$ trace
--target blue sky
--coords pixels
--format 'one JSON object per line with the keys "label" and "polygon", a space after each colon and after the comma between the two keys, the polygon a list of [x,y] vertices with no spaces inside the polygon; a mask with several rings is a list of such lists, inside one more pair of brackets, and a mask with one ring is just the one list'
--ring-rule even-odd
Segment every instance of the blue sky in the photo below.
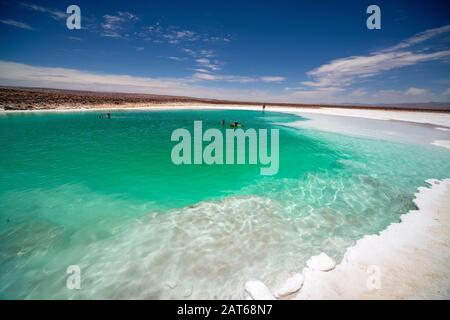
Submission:
{"label": "blue sky", "polygon": [[[446,1],[231,1],[58,1],[0,1],[0,84],[178,95],[225,99],[317,103],[398,103],[407,102],[450,101],[450,4]],[[66,7],[76,3],[81,9],[81,30],[69,30],[66,26]],[[366,8],[374,3],[381,8],[381,30],[369,30],[366,26]]]}

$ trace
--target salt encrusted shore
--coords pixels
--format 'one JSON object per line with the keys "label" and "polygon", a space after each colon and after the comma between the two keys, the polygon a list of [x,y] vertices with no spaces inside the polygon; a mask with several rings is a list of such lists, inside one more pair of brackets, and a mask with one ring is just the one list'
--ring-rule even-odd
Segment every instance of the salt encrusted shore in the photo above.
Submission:
{"label": "salt encrusted shore", "polygon": [[450,140],[436,140],[431,143],[434,145],[444,147],[450,149]]}
{"label": "salt encrusted shore", "polygon": [[401,216],[400,222],[392,224],[378,235],[369,235],[362,238],[352,247],[347,250],[341,263],[329,271],[321,271],[314,268],[305,267],[302,274],[304,279],[298,286],[299,291],[291,295],[290,299],[450,299],[450,179],[440,180],[431,179],[426,181],[431,187],[420,187],[414,200],[419,210],[413,210]]}
{"label": "salt encrusted shore", "polygon": [[[321,114],[338,116],[362,118],[378,120],[391,120],[429,124],[446,127],[444,130],[450,129],[450,113],[446,112],[416,111],[389,110],[345,108],[318,107],[292,107],[271,105],[266,107],[265,111],[279,112],[295,114]],[[59,107],[52,108],[21,110],[4,110],[0,108],[0,113],[60,112],[65,111],[71,112],[84,111],[126,110],[129,111],[136,110],[140,111],[147,110],[186,109],[219,109],[242,110],[250,110],[261,111],[263,107],[252,105],[228,104],[217,104],[189,102],[152,103],[143,103],[98,104],[93,105],[85,104],[66,104]]]}

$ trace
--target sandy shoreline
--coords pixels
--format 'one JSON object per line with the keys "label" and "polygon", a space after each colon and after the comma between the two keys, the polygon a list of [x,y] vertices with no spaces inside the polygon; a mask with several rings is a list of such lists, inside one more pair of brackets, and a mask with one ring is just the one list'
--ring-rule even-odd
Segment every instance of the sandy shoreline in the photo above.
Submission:
{"label": "sandy shoreline", "polygon": [[[420,188],[414,201],[420,209],[401,216],[401,223],[392,224],[378,235],[369,235],[358,241],[356,245],[349,248],[342,262],[333,270],[329,272],[312,271],[306,268],[304,272],[305,281],[300,292],[295,298],[300,299],[413,299],[417,298],[434,299],[450,299],[450,178],[441,182],[430,180],[431,188]],[[280,107],[267,107],[266,111],[280,112],[299,115],[312,121],[300,121],[291,125],[298,128],[307,128],[386,139],[391,139],[415,143],[425,143],[441,148],[450,148],[450,113],[423,112],[320,108],[316,109]],[[261,107],[254,106],[173,103],[165,105],[157,104],[138,107],[121,106],[107,107],[12,111],[0,111],[0,115],[16,113],[53,112],[86,112],[111,110],[142,111],[177,109],[232,109],[261,111]],[[377,290],[369,290],[366,285],[368,276],[367,270],[369,266],[379,266],[381,273],[381,288]]]}

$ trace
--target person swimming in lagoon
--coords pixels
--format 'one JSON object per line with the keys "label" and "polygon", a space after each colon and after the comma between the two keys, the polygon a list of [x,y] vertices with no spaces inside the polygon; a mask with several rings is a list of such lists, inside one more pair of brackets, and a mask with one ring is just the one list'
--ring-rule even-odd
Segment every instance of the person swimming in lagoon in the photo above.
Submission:
{"label": "person swimming in lagoon", "polygon": [[102,119],[111,119],[111,115],[112,114],[108,113],[105,115],[100,115],[99,118]]}
{"label": "person swimming in lagoon", "polygon": [[242,126],[242,124],[238,123],[240,122],[235,121],[230,124],[230,128],[241,128]]}
{"label": "person swimming in lagoon", "polygon": [[[231,127],[229,128],[238,128],[242,127],[242,124],[238,123],[240,122],[235,121],[233,122],[231,122],[229,126]],[[226,121],[224,120],[222,120],[222,127],[225,127]]]}

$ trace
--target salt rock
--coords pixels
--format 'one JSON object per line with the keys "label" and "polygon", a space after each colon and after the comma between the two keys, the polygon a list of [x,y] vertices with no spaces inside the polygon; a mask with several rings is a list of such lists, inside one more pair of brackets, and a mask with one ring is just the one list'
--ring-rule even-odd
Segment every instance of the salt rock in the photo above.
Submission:
{"label": "salt rock", "polygon": [[275,298],[267,287],[264,283],[258,280],[250,280],[252,281],[247,281],[245,285],[245,289],[249,295],[250,295],[253,300],[275,300]]}
{"label": "salt rock", "polygon": [[173,289],[177,286],[177,283],[174,281],[169,281],[165,282],[165,284],[168,288]]}
{"label": "salt rock", "polygon": [[329,256],[322,252],[322,253],[316,256],[311,257],[307,262],[306,264],[309,269],[316,271],[329,271],[335,268],[336,264],[336,262],[331,258]]}
{"label": "salt rock", "polygon": [[278,297],[284,297],[294,293],[300,290],[302,286],[304,281],[304,277],[301,273],[297,273],[287,279],[283,285],[278,291],[276,295]]}

